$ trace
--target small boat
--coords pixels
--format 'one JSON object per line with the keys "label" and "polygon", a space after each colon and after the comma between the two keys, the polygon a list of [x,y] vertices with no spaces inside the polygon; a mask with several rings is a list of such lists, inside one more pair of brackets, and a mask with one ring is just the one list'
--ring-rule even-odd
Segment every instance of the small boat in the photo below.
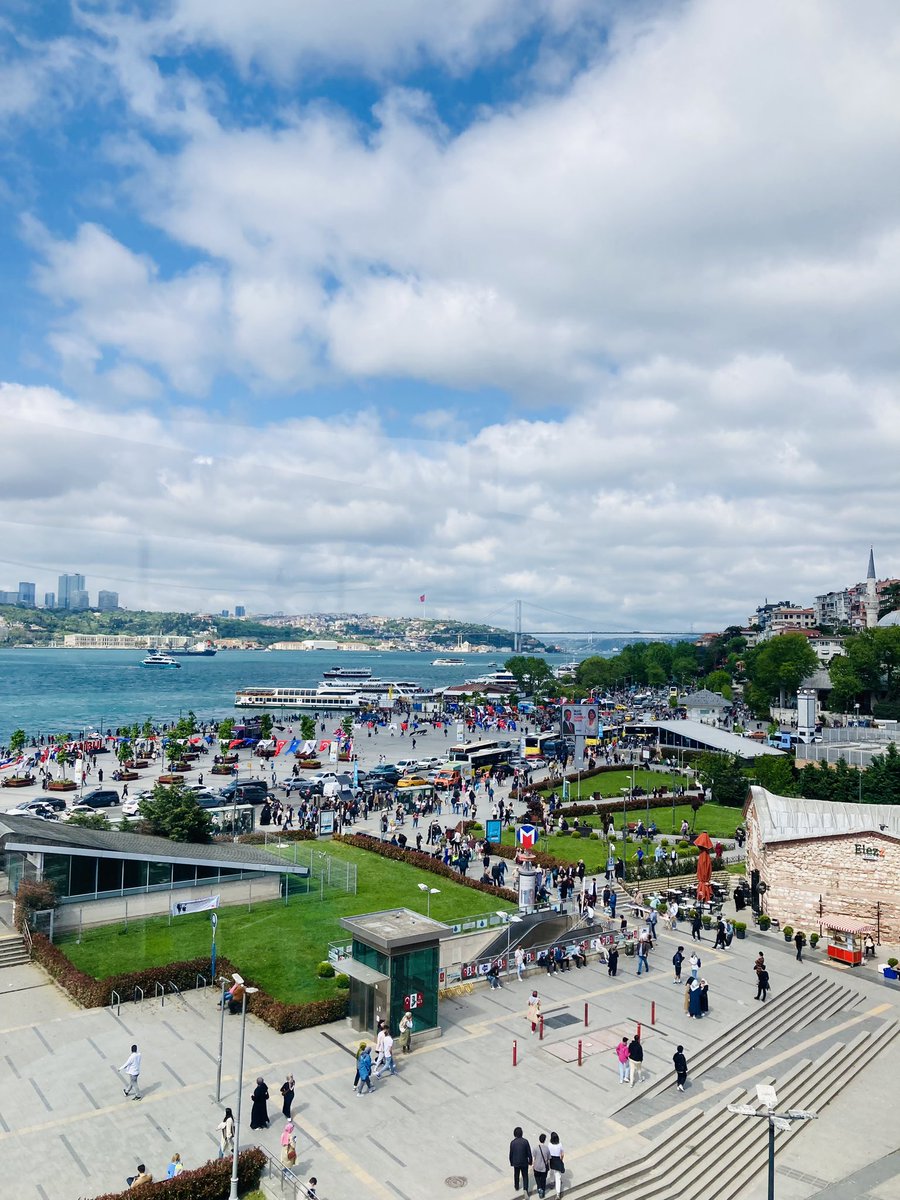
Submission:
{"label": "small boat", "polygon": [[145,668],[176,669],[180,669],[181,663],[167,654],[159,653],[150,653],[142,661],[140,665]]}
{"label": "small boat", "polygon": [[447,657],[434,659],[431,665],[437,667],[449,667],[464,666],[466,661],[462,658],[456,657]]}

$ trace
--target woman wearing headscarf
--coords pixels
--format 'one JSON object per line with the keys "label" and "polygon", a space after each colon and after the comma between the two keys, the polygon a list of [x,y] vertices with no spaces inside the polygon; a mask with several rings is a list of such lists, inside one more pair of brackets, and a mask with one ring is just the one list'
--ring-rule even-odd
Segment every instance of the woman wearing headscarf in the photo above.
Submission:
{"label": "woman wearing headscarf", "polygon": [[286,1123],[282,1132],[280,1140],[281,1149],[280,1156],[280,1160],[283,1167],[293,1167],[296,1163],[296,1135],[293,1122],[289,1119]]}
{"label": "woman wearing headscarf", "polygon": [[702,1015],[701,1002],[701,985],[698,979],[691,979],[689,986],[689,1014],[690,1018],[700,1019]]}
{"label": "woman wearing headscarf", "polygon": [[250,1125],[251,1129],[269,1128],[269,1119],[267,1109],[267,1102],[269,1098],[268,1088],[262,1077],[257,1077],[256,1086],[252,1096],[251,1120]]}

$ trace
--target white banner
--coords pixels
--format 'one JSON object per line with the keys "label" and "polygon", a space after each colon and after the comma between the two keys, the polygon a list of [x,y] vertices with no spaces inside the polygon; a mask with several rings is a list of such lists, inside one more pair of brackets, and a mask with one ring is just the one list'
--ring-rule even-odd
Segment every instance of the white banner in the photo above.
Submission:
{"label": "white banner", "polygon": [[220,903],[220,896],[216,895],[207,897],[174,902],[171,904],[171,912],[173,916],[184,915],[188,913],[217,909]]}
{"label": "white banner", "polygon": [[338,741],[334,738],[330,743],[328,757],[330,763],[338,763]]}

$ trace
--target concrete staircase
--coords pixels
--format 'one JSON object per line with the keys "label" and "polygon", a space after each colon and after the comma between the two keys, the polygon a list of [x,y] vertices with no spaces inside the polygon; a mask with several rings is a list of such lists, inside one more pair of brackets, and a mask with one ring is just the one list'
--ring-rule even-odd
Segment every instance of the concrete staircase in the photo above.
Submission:
{"label": "concrete staircase", "polygon": [[[767,1122],[728,1113],[728,1103],[747,1104],[759,1110],[755,1092],[737,1088],[716,1098],[706,1110],[697,1105],[679,1114],[651,1150],[642,1150],[635,1161],[571,1186],[566,1195],[572,1200],[694,1200],[702,1193],[704,1200],[734,1200],[755,1176],[766,1169]],[[797,1109],[818,1112],[900,1032],[900,1022],[890,1021],[861,1032],[851,1040],[831,1045],[817,1060],[801,1058],[777,1077],[760,1078],[759,1082],[774,1083],[778,1094],[778,1110]],[[805,1122],[796,1122],[789,1132],[776,1134],[776,1153],[803,1129]],[[703,1167],[712,1148],[723,1170],[713,1175]]]}
{"label": "concrete staircase", "polygon": [[[760,1003],[756,1012],[730,1030],[719,1040],[705,1047],[689,1060],[689,1071],[692,1081],[716,1067],[731,1064],[750,1050],[770,1045],[784,1034],[804,1029],[814,1021],[830,1017],[860,1002],[860,995],[837,981],[810,974],[798,979],[774,1000]],[[633,1103],[657,1096],[669,1089],[674,1089],[674,1074],[670,1072],[649,1087],[628,1098],[615,1112],[619,1115]]]}
{"label": "concrete staircase", "polygon": [[17,934],[0,936],[0,969],[25,963],[31,960],[23,938]]}

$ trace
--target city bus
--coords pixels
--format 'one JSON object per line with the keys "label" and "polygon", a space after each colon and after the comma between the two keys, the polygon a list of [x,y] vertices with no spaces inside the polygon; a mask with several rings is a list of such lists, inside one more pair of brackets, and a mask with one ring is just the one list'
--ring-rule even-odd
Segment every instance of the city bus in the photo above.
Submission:
{"label": "city bus", "polygon": [[465,763],[469,761],[473,753],[500,749],[500,743],[494,740],[482,740],[459,744],[450,747],[448,757],[449,762],[456,762]]}
{"label": "city bus", "polygon": [[559,733],[551,732],[529,734],[524,736],[524,757],[553,757],[555,744],[559,741]]}
{"label": "city bus", "polygon": [[491,749],[477,751],[469,756],[468,763],[473,775],[483,772],[508,761],[512,755],[512,749],[507,746],[498,746]]}

